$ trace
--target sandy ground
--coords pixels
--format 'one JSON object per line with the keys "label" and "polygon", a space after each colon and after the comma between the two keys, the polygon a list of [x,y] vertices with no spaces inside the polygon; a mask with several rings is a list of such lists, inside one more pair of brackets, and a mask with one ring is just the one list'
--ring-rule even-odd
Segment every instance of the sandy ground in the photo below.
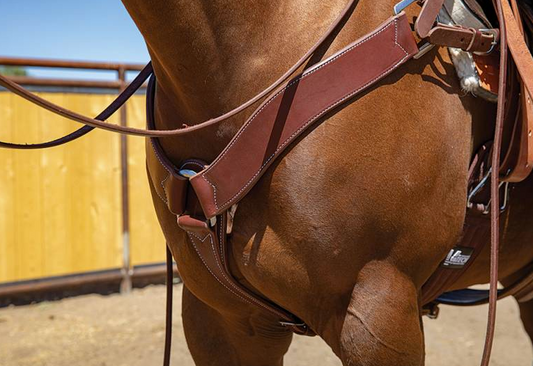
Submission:
{"label": "sandy ground", "polygon": [[[86,366],[161,365],[164,335],[164,286],[152,286],[144,289],[135,290],[129,296],[113,295],[109,296],[91,295],[27,306],[0,309],[0,366],[53,366],[82,365]],[[427,350],[427,365],[432,366],[478,365],[485,329],[486,306],[466,309],[442,307],[439,320],[425,319]],[[517,307],[513,299],[500,302],[498,314],[498,324],[491,366],[530,366],[533,359],[530,343],[519,320]],[[341,365],[325,343],[319,338],[295,337],[284,364],[291,366],[337,366]],[[192,366],[193,364],[185,343],[180,316],[174,318],[174,333],[172,365]],[[179,314],[180,286],[176,286],[175,311]]]}

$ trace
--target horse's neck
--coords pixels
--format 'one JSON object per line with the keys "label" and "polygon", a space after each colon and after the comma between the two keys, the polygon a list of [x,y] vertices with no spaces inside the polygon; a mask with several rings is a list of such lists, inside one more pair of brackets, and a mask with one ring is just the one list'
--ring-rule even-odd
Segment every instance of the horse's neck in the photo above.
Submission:
{"label": "horse's neck", "polygon": [[[165,1],[123,0],[130,13],[146,40],[158,79],[156,124],[159,129],[175,128],[185,123],[191,125],[217,116],[242,103],[270,84],[298,59],[325,31],[346,4],[347,0],[334,0],[326,2],[315,0],[242,1],[220,0]],[[222,149],[249,113],[244,114],[214,129],[201,132],[202,147],[192,144],[190,138],[166,140],[163,144],[173,158],[179,160],[184,158],[181,152],[211,160]],[[328,52],[332,53],[385,20],[391,13],[393,5],[366,1],[360,3],[349,21]]]}

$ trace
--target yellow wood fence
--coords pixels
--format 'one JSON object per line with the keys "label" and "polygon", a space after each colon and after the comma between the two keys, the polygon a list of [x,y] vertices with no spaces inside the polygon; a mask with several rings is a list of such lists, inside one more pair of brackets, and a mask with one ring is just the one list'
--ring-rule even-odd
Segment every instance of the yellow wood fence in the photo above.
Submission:
{"label": "yellow wood fence", "polygon": [[[80,139],[63,146],[42,150],[29,151],[0,149],[0,283],[122,267],[122,218],[120,137],[116,134],[104,131],[94,131]],[[133,265],[146,264],[165,261],[165,242],[155,217],[146,176],[143,138],[128,137],[129,196],[131,259]],[[76,129],[79,125],[45,111],[10,93],[0,91],[0,140],[16,142],[37,142],[59,137]],[[57,93],[39,93],[46,99],[85,115],[95,116],[112,101],[114,95]],[[127,105],[128,125],[138,127],[145,126],[145,96],[134,96]],[[109,121],[117,123],[118,114]]]}

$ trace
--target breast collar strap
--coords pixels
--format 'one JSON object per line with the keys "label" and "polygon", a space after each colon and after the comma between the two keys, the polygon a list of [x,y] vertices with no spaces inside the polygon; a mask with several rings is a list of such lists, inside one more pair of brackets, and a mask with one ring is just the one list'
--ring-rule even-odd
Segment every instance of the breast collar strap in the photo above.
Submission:
{"label": "breast collar strap", "polygon": [[[312,335],[316,334],[296,316],[238,283],[230,273],[227,252],[227,209],[238,202],[263,174],[270,162],[274,161],[291,142],[322,116],[360,94],[397,69],[418,52],[406,15],[403,13],[391,18],[371,33],[353,43],[346,48],[296,77],[262,104],[243,127],[221,155],[207,169],[205,164],[196,159],[185,161],[178,168],[167,157],[157,139],[153,138],[147,148],[147,161],[150,178],[157,193],[177,219],[178,226],[186,231],[191,245],[201,259],[206,268],[218,283],[240,300],[271,314],[278,319],[280,325],[287,327],[297,334]],[[282,138],[266,163],[256,158],[265,156],[263,143],[269,140],[267,135],[277,128]],[[149,130],[155,128],[153,110],[155,86],[155,77],[151,78],[147,94],[147,117]],[[223,205],[211,209],[205,203],[218,194],[219,200],[235,191],[241,192]],[[286,94],[291,96],[290,112],[283,122],[276,118],[277,110],[284,107]],[[213,182],[217,185],[217,191],[211,190],[206,194],[204,185],[197,186],[194,181]],[[229,176],[237,177],[236,182],[244,182],[246,189],[235,186],[225,186]],[[179,174],[184,169],[198,173],[189,179]],[[251,161],[234,161],[239,156],[253,157]],[[261,137],[251,142],[248,133]],[[231,161],[230,167],[219,165],[225,161]],[[318,87],[326,92],[318,94],[313,92]],[[291,88],[297,84],[296,94]],[[252,181],[246,183],[250,176]]]}
{"label": "breast collar strap", "polygon": [[[411,59],[419,51],[404,12],[391,18],[373,32],[326,60],[312,67],[282,86],[339,27],[358,1],[351,0],[328,30],[300,60],[275,82],[252,99],[224,115],[187,128],[171,130],[138,129],[110,124],[102,121],[118,109],[152,72],[150,63],[131,86],[126,89],[108,109],[95,119],[83,116],[49,102],[31,93],[4,76],[0,76],[0,85],[28,100],[54,113],[87,125],[75,133],[48,143],[33,145],[20,145],[0,142],[0,146],[25,149],[56,146],[82,136],[94,127],[121,133],[155,138],[159,137],[183,135],[217,124],[247,109],[263,98],[270,96],[250,118],[216,160],[189,180],[181,176],[162,151],[157,152],[158,140],[152,139],[152,148],[148,148],[147,164],[154,187],[161,198],[178,218],[178,223],[188,234],[208,269],[227,266],[225,259],[226,230],[224,226],[226,210],[244,197],[274,160],[305,130],[327,113],[353,99]],[[517,25],[517,21],[507,0],[495,0],[500,30],[483,31],[435,24],[436,18],[444,0],[418,0],[423,6],[414,28],[419,36],[432,44],[458,48],[483,54],[494,49],[498,34],[505,34],[500,39],[500,72],[498,104],[492,163],[493,172],[499,172],[502,130],[504,118],[508,52],[507,43],[522,77],[524,87],[530,95],[533,88],[533,61]],[[489,316],[482,366],[488,366],[494,331],[498,273],[499,223],[499,207],[494,203],[491,207],[491,282]],[[238,297],[277,315],[281,324],[288,324],[297,332],[300,320],[274,305],[269,309],[259,297],[227,277],[229,271],[221,269],[212,275]],[[491,174],[491,202],[499,202],[499,174]],[[279,135],[277,146],[264,145],[269,129]],[[281,121],[274,116],[280,108],[287,112]],[[201,208],[203,219],[191,215],[197,208]],[[217,224],[211,229],[207,219],[217,217]],[[208,256],[204,249],[210,245],[214,256]],[[323,92],[313,93],[315,85],[320,85]],[[263,138],[249,142],[255,133]],[[415,1],[406,0],[401,3],[409,4]]]}

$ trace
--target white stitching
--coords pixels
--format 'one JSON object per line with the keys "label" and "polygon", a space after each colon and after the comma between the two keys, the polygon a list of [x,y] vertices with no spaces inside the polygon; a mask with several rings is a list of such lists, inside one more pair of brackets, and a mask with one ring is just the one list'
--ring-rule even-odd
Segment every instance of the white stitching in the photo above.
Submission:
{"label": "white stitching", "polygon": [[[226,224],[227,226],[227,222],[221,218],[221,220],[220,225],[218,225],[220,229],[218,230],[219,232],[219,248],[221,259],[222,264],[224,264],[225,261],[223,247],[223,234],[224,228],[223,224]],[[227,218],[227,213],[226,216]]]}
{"label": "white stitching", "polygon": [[253,114],[247,122],[245,126],[241,129],[231,142],[215,160],[206,171],[206,174],[212,166],[222,159],[229,149],[257,116],[258,114],[272,102],[273,102],[276,97],[283,93],[288,89],[305,78],[314,73],[320,69],[333,62],[347,53],[353,50],[362,44],[373,38],[381,33],[387,29],[392,23],[392,22],[386,25],[381,29],[343,51],[331,59],[322,64],[317,65],[316,67],[305,72],[303,74],[301,77],[294,80],[288,84],[274,95],[259,109]]}
{"label": "white stitching", "polygon": [[201,254],[196,245],[196,243],[193,237],[193,236],[197,238],[202,242],[208,237],[210,238],[211,244],[213,241],[210,234],[207,235],[203,240],[199,237],[191,232],[187,232],[192,244],[196,251],[199,257],[211,275],[224,287],[230,292],[241,299],[242,300],[250,304],[250,305],[254,305],[248,301],[224,284],[211,270],[201,255]]}
{"label": "white stitching", "polygon": [[168,205],[168,196],[166,190],[164,186],[165,181],[168,179],[171,173],[169,169],[167,167],[163,162],[161,157],[160,157],[152,139],[150,139],[150,142],[155,155],[158,160],[163,168],[167,171],[167,175],[164,180],[160,183],[163,189],[163,191],[165,195],[165,197],[161,197],[161,196],[156,188],[156,192],[160,198],[164,201],[164,203]]}
{"label": "white stitching", "polygon": [[202,242],[208,237],[209,237],[213,253],[216,257],[216,250],[212,236],[212,234],[207,234],[203,240],[198,236],[195,233],[187,231],[187,233],[197,253],[204,264],[213,277],[229,291],[244,301],[248,303],[253,306],[254,304],[261,307],[271,313],[275,314],[283,319],[287,317],[274,309],[272,309],[267,307],[246,293],[229,280],[225,274],[219,263],[215,260],[216,263],[220,270],[222,275],[226,280],[237,292],[231,289],[218,278],[210,269],[201,255],[192,236],[196,237],[198,239]]}
{"label": "white stitching", "polygon": [[163,201],[168,204],[168,195],[166,191],[166,189],[164,185],[164,184],[169,177],[170,177],[170,173],[167,173],[167,175],[164,180],[161,181],[161,185],[163,189],[164,195],[165,193],[165,198],[167,198]]}
{"label": "white stitching", "polygon": [[[298,134],[310,124],[330,109],[334,108],[376,81],[401,64],[410,55],[398,42],[398,35],[397,18],[392,22],[386,24],[383,28],[345,50],[326,62],[321,64],[305,73],[299,78],[294,80],[277,93],[258,110],[249,120],[214,162],[201,175],[203,179],[213,187],[213,191],[214,203],[217,210],[224,209],[232,200],[243,192],[261,172],[266,165],[270,162],[273,157]],[[394,23],[395,29],[395,45],[399,46],[405,54],[403,58],[376,77],[356,90],[328,106],[311,118],[279,146],[276,150],[265,162],[254,175],[239,192],[225,202],[219,207],[217,200],[217,187],[208,179],[206,175],[215,164],[222,160],[231,147],[239,138],[246,129],[262,110],[267,106],[282,93],[304,78],[333,62],[337,59],[378,35],[390,27]]]}
{"label": "white stitching", "polygon": [[395,44],[403,50],[406,55],[408,55],[408,53],[400,43],[398,43],[398,29],[397,20],[394,21],[395,25]]}

